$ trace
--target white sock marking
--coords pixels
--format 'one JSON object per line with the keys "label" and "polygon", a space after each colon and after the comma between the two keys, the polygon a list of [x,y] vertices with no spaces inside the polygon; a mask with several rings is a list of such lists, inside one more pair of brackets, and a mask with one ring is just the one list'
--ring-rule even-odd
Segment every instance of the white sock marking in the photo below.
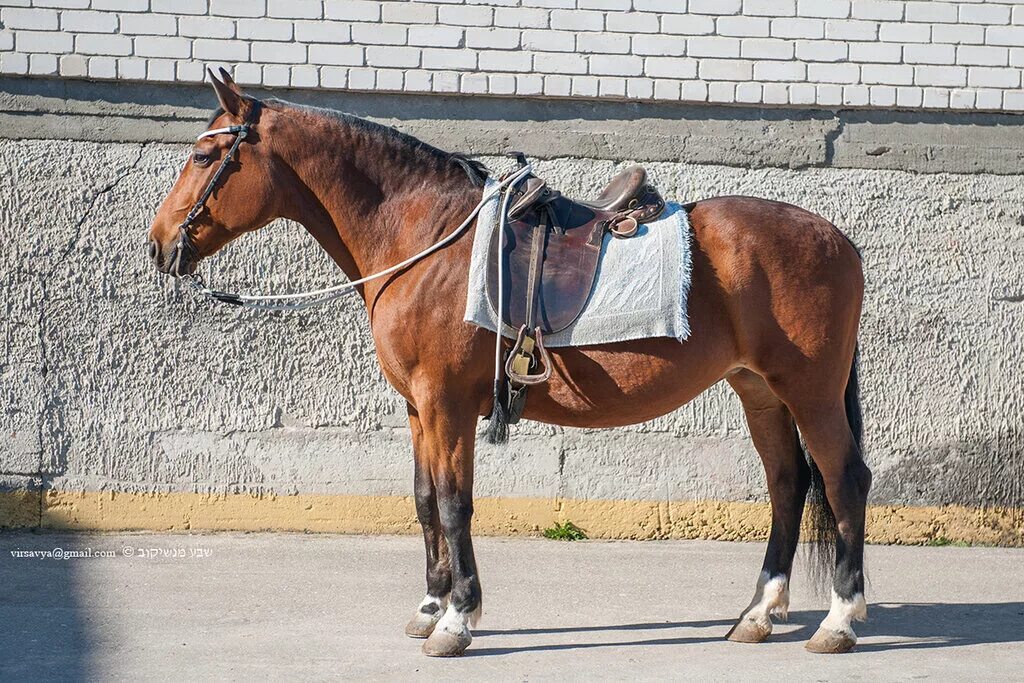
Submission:
{"label": "white sock marking", "polygon": [[741,615],[741,619],[751,620],[771,631],[771,624],[770,615],[774,613],[780,616],[784,621],[788,616],[789,598],[788,577],[783,574],[771,576],[766,571],[762,571],[758,579],[754,596],[749,606]]}
{"label": "white sock marking", "polygon": [[449,604],[444,614],[435,628],[435,631],[440,630],[458,636],[469,631],[467,624],[471,617],[470,613],[459,612],[453,605]]}
{"label": "white sock marking", "polygon": [[846,634],[856,638],[856,636],[850,623],[854,620],[865,621],[867,607],[865,599],[862,593],[857,593],[849,600],[843,600],[833,589],[830,611],[821,624],[821,627],[840,633]]}

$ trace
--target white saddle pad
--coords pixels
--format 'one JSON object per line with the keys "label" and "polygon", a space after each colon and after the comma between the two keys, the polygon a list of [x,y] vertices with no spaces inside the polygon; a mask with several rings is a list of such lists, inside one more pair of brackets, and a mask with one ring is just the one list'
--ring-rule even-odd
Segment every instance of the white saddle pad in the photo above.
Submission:
{"label": "white saddle pad", "polygon": [[[580,316],[565,330],[543,338],[547,347],[583,346],[654,337],[671,337],[683,342],[691,335],[687,313],[687,302],[692,270],[691,231],[687,214],[678,204],[669,203],[659,221],[641,226],[634,237],[619,240],[606,233],[604,238],[596,283]],[[496,316],[485,290],[487,258],[500,204],[500,196],[495,196],[480,211],[473,243],[465,321],[492,331],[497,330]],[[517,332],[503,325],[503,335],[514,338]]]}

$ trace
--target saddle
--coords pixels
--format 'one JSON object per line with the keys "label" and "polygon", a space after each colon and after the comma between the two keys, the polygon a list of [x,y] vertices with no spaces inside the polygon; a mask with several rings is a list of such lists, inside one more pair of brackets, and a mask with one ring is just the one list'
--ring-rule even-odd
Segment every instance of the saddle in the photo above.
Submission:
{"label": "saddle", "polygon": [[[606,232],[621,240],[635,235],[640,225],[656,220],[664,212],[665,202],[648,180],[645,168],[632,165],[614,176],[596,199],[580,201],[568,198],[534,175],[528,175],[510,190],[505,231],[495,230],[489,250],[487,293],[494,311],[502,311],[503,324],[518,332],[516,341],[503,366],[508,380],[507,405],[510,425],[517,421],[525,401],[525,387],[545,382],[551,374],[550,360],[543,343],[543,335],[563,331],[579,317],[593,289],[600,261],[602,243]],[[521,170],[526,164],[526,158],[516,152]],[[504,242],[499,264],[498,247],[502,238]],[[499,265],[502,275],[499,293]]]}

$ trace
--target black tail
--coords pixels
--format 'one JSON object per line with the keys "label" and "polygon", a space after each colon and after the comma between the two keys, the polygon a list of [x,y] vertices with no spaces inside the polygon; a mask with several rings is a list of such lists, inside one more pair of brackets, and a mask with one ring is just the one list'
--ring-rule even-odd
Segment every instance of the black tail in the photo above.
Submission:
{"label": "black tail", "polygon": [[[819,470],[801,441],[801,446],[810,468],[810,485],[806,505],[806,527],[810,561],[809,572],[813,583],[820,591],[827,592],[835,562],[835,551],[838,531],[835,516],[827,500],[823,479]],[[844,396],[845,411],[857,448],[861,448],[863,428],[858,381],[858,350],[855,349],[848,381]]]}

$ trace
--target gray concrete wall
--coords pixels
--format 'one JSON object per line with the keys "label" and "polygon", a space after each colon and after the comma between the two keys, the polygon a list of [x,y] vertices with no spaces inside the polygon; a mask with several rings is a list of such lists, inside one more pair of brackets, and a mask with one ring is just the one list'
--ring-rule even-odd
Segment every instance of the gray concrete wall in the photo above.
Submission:
{"label": "gray concrete wall", "polygon": [[[180,144],[24,139],[8,130],[0,147],[0,428],[0,476],[5,487],[74,490],[403,494],[411,492],[411,458],[403,405],[377,368],[364,310],[358,298],[298,314],[244,312],[195,300],[177,284],[152,270],[142,246],[153,213],[174,180],[186,148]],[[647,167],[667,197],[684,201],[737,192],[782,200],[819,212],[845,230],[863,250],[868,284],[861,339],[867,455],[875,471],[874,503],[982,505],[1020,503],[1024,471],[1024,189],[1018,176],[995,173],[934,173],[832,166],[789,168],[655,161]],[[519,429],[510,449],[480,449],[478,495],[663,500],[766,500],[763,475],[736,401],[723,383],[672,415],[646,424],[610,431],[566,430],[534,425]],[[204,266],[212,281],[225,287],[295,289],[338,280],[339,274],[300,227],[281,222],[242,240]],[[570,194],[592,192],[621,162],[592,158],[553,158],[539,162],[539,173]],[[1018,125],[1006,146],[1023,146]],[[507,159],[484,157],[493,168],[503,168]],[[68,117],[65,124],[84,129],[81,118]],[[969,148],[958,145],[960,158],[970,158]]]}

